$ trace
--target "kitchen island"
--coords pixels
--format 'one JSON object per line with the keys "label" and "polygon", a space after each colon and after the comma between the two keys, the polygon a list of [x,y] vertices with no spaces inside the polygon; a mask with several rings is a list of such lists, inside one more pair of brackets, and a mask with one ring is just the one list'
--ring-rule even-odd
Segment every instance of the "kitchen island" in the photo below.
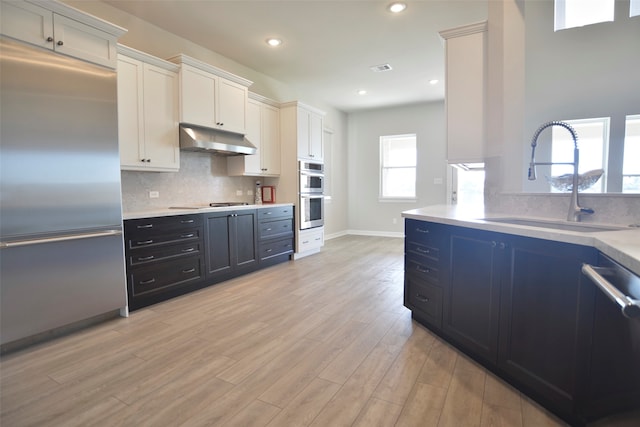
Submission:
{"label": "kitchen island", "polygon": [[[582,272],[583,266],[617,262],[636,275],[640,272],[640,230],[631,228],[619,229],[612,225],[569,223],[541,218],[517,218],[506,215],[487,215],[481,210],[443,206],[434,206],[405,212],[405,306],[412,310],[413,318],[573,425],[578,425],[614,413],[638,408],[640,400],[640,321],[623,316],[618,306],[610,301]],[[638,282],[625,290],[637,299],[637,288]]]}

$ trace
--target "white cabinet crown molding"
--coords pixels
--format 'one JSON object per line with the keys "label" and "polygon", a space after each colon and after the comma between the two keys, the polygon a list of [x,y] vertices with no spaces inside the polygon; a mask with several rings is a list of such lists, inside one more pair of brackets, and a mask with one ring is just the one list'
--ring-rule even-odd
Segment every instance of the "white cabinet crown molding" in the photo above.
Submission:
{"label": "white cabinet crown molding", "polygon": [[282,103],[280,105],[281,108],[295,107],[298,107],[314,113],[318,114],[322,116],[326,116],[326,112],[315,107],[303,103],[299,101],[292,101],[288,102]]}
{"label": "white cabinet crown molding", "polygon": [[138,60],[164,69],[169,71],[178,72],[180,67],[176,64],[159,58],[146,53],[124,45],[118,43],[117,48],[117,52],[124,55]]}
{"label": "white cabinet crown molding", "polygon": [[276,101],[258,94],[253,92],[248,92],[248,98],[269,105],[276,108],[280,108],[281,104],[280,103]]}
{"label": "white cabinet crown molding", "polygon": [[53,0],[28,0],[27,3],[31,3],[55,13],[62,15],[74,20],[79,21],[85,24],[105,32],[117,38],[119,38],[125,34],[128,30],[124,28],[84,12],[60,2]]}
{"label": "white cabinet crown molding", "polygon": [[251,86],[253,83],[252,81],[236,75],[201,61],[183,54],[179,54],[166,59],[166,60],[180,65],[182,64],[186,64],[217,76],[247,87]]}
{"label": "white cabinet crown molding", "polygon": [[440,31],[439,34],[444,41],[451,38],[463,36],[482,32],[487,31],[488,25],[486,20],[470,24],[449,29]]}

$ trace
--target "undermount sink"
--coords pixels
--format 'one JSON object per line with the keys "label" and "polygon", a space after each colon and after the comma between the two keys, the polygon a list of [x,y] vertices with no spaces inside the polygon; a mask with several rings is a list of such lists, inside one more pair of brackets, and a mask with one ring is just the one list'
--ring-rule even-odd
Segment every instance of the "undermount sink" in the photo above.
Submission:
{"label": "undermount sink", "polygon": [[482,218],[482,220],[489,222],[494,222],[542,228],[548,228],[566,231],[584,232],[589,233],[622,230],[626,228],[626,227],[604,225],[571,223],[566,221],[539,220],[520,218]]}

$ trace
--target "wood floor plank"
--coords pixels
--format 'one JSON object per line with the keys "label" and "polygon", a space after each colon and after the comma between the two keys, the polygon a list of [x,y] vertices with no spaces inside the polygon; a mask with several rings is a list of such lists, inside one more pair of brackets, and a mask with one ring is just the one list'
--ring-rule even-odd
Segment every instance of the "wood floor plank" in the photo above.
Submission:
{"label": "wood floor plank", "polygon": [[447,388],[435,386],[430,384],[422,383],[416,383],[407,400],[396,423],[396,427],[437,426],[444,404],[447,394]]}
{"label": "wood floor plank", "polygon": [[375,398],[371,398],[356,420],[351,427],[394,427],[398,418],[403,406]]}
{"label": "wood floor plank", "polygon": [[274,406],[258,400],[254,400],[243,410],[225,423],[225,427],[265,427],[277,414],[281,412],[280,408]]}
{"label": "wood floor plank", "polygon": [[475,371],[463,369],[454,370],[441,415],[438,422],[438,427],[456,427],[463,426],[474,427],[480,425],[482,410],[482,406],[484,391],[484,385],[486,374],[480,370]]}
{"label": "wood floor plank", "polygon": [[302,391],[292,398],[290,402],[272,421],[269,425],[270,427],[291,426],[307,426],[311,424],[318,414],[326,404],[336,393],[340,389],[340,385],[320,378],[316,378],[309,383]]}

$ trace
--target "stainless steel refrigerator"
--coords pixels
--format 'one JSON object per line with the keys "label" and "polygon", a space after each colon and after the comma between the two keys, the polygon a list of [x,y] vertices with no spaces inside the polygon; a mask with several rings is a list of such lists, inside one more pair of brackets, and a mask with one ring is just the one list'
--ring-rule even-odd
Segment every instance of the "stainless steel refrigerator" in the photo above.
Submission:
{"label": "stainless steel refrigerator", "polygon": [[126,299],[117,119],[117,87],[115,71],[24,44],[0,36],[0,326],[0,343],[4,344],[126,307]]}

